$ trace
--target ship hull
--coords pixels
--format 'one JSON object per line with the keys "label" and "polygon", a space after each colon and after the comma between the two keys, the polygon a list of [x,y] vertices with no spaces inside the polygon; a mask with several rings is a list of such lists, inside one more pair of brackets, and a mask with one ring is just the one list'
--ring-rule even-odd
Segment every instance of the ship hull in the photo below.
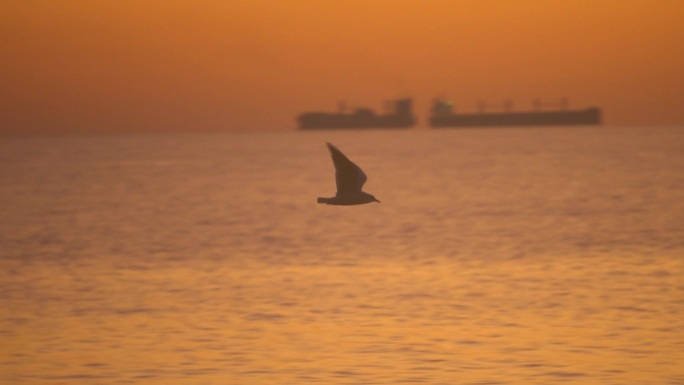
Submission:
{"label": "ship hull", "polygon": [[338,112],[340,113],[312,112],[304,113],[297,118],[300,129],[354,129],[377,128],[407,128],[415,125],[415,119],[412,110],[412,99],[401,99],[386,104],[390,107],[388,113],[382,114],[376,114],[373,110],[366,108],[358,108],[352,113]]}
{"label": "ship hull", "polygon": [[299,125],[300,129],[351,129],[374,128],[407,128],[415,125],[415,119],[408,117],[401,117],[389,116],[391,117],[379,116],[361,117],[354,115],[317,113],[305,114],[299,117]]}
{"label": "ship hull", "polygon": [[430,117],[430,126],[437,128],[460,127],[477,127],[518,126],[542,126],[565,125],[595,125],[601,123],[601,111],[597,108],[590,108],[585,110],[559,111],[512,112],[498,113],[454,114]]}

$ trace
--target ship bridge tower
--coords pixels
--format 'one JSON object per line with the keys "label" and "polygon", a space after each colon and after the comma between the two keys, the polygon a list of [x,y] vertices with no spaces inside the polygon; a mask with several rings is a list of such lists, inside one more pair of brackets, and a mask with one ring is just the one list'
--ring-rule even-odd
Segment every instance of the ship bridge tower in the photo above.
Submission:
{"label": "ship bridge tower", "polygon": [[454,104],[452,100],[438,99],[434,99],[432,107],[432,116],[439,116],[437,117],[445,116],[449,116],[453,114]]}

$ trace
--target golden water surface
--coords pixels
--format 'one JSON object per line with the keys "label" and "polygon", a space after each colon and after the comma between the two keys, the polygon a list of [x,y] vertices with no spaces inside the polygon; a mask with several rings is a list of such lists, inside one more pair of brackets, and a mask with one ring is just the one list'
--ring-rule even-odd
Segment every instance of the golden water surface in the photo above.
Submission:
{"label": "golden water surface", "polygon": [[[0,145],[2,159],[0,283],[0,383],[5,384],[570,384],[684,384],[684,132],[677,128],[538,129],[394,132],[246,134],[196,136],[13,138]],[[316,197],[334,194],[333,169],[324,142],[331,141],[368,173],[366,189],[384,203],[353,207],[316,206]]]}

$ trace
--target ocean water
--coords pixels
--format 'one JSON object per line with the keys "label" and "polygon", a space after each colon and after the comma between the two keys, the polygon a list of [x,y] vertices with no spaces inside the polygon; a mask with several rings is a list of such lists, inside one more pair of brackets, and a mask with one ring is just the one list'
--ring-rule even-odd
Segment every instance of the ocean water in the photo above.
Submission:
{"label": "ocean water", "polygon": [[[2,138],[0,147],[0,384],[631,384],[684,384],[684,127],[556,128],[463,130],[341,131],[188,135],[86,136]],[[369,178],[365,188],[383,203],[349,207],[316,205],[317,196],[334,196],[333,166],[324,142],[332,142],[364,169]]]}

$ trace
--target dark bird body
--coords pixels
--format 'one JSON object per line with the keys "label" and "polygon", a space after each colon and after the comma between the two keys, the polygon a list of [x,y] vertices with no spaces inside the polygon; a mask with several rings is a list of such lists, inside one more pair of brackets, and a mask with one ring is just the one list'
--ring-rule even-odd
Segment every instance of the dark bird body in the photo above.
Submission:
{"label": "dark bird body", "polygon": [[317,202],[333,205],[356,205],[374,202],[381,202],[372,195],[362,191],[363,186],[367,179],[366,175],[361,168],[347,158],[341,151],[331,144],[327,143],[328,149],[330,150],[334,166],[336,171],[335,175],[337,190],[335,197],[328,198],[322,197],[317,198]]}

